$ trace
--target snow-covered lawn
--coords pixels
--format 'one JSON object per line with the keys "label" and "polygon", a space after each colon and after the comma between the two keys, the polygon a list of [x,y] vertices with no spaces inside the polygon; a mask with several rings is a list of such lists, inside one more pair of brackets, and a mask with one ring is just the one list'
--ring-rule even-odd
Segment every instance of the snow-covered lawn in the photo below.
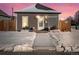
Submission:
{"label": "snow-covered lawn", "polygon": [[[60,46],[61,45],[63,44],[63,47],[64,45],[67,49],[71,47],[71,45],[73,49],[77,48],[75,49],[79,48],[79,30],[73,30],[70,32],[61,32],[57,30],[52,30],[54,31],[50,31],[51,35],[57,39]],[[79,52],[79,49],[78,50]]]}
{"label": "snow-covered lawn", "polygon": [[[55,45],[58,51],[63,51],[63,49],[61,47],[62,43],[63,45],[67,51],[71,51],[73,48],[73,52],[79,52],[79,30],[73,30],[70,32],[61,32],[58,30],[53,30],[47,33],[37,33],[37,37],[35,32],[22,31],[20,32],[10,31],[4,32],[0,32],[0,50],[4,49],[4,51],[10,51],[14,48],[13,52],[20,52],[18,51],[22,52],[20,51],[24,52],[26,51],[30,51],[34,50],[32,48],[34,44],[35,47],[38,46],[44,47],[43,46],[49,47],[53,47],[50,45]],[[58,46],[57,44],[58,41]],[[52,35],[52,39],[51,37]]]}
{"label": "snow-covered lawn", "polygon": [[35,33],[33,32],[23,31],[19,32],[15,31],[10,31],[6,32],[0,32],[0,49],[6,48],[7,49],[8,48],[9,50],[9,47],[13,47],[17,45],[28,44],[26,45],[32,46],[33,41],[35,36]]}

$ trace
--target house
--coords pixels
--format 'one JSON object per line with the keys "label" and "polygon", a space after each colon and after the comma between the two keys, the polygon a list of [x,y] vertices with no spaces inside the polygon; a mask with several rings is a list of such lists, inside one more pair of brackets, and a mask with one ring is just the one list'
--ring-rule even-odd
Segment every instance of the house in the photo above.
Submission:
{"label": "house", "polygon": [[58,25],[59,14],[61,14],[61,12],[59,12],[53,9],[38,3],[36,4],[35,4],[27,8],[26,8],[19,10],[15,11],[15,12],[17,15],[17,23],[16,27],[17,25],[17,30],[21,30],[26,27],[33,28],[35,28],[37,30],[41,30],[45,28],[47,28],[56,27],[57,29]]}

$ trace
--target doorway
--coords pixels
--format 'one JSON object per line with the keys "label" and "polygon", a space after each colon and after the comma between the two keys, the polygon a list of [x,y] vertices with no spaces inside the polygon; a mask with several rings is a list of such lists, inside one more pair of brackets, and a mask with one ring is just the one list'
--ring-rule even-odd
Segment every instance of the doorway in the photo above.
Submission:
{"label": "doorway", "polygon": [[38,25],[37,29],[40,30],[44,29],[44,16],[40,16],[38,15],[36,16],[37,18],[37,27]]}

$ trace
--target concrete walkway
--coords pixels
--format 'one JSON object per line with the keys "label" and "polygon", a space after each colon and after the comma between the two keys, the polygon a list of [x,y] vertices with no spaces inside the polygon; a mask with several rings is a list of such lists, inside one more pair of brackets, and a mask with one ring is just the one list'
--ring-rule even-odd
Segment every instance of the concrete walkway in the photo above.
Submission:
{"label": "concrete walkway", "polygon": [[51,38],[49,33],[37,33],[36,37],[34,41],[33,48],[36,49],[41,49],[39,50],[43,49],[46,50],[46,49],[50,50],[51,49],[55,49],[55,47],[57,44],[56,40],[53,38]]}

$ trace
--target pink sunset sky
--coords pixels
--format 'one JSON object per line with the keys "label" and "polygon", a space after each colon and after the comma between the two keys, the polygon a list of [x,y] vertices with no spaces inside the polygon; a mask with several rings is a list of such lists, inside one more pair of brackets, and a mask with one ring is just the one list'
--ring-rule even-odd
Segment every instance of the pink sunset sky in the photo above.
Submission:
{"label": "pink sunset sky", "polygon": [[[61,12],[63,14],[60,15],[60,19],[64,19],[68,17],[69,16],[74,16],[75,12],[79,10],[79,4],[77,3],[44,3],[42,4],[51,8]],[[0,3],[0,9],[7,13],[7,14],[11,15],[12,11],[12,7],[14,10],[14,11],[19,10],[23,8],[26,8],[34,4],[35,3]]]}

